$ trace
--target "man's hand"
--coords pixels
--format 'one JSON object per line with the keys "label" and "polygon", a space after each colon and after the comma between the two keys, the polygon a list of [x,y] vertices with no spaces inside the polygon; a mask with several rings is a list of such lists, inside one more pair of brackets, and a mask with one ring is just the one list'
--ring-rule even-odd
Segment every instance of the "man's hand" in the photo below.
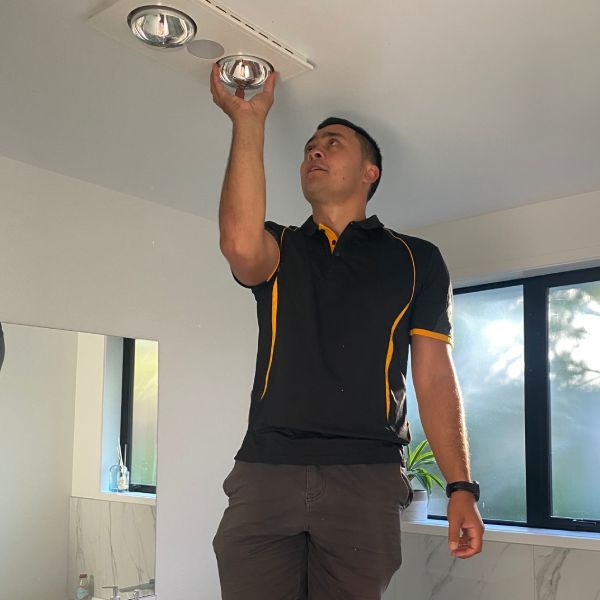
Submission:
{"label": "man's hand", "polygon": [[[451,554],[459,558],[467,558],[482,551],[484,524],[482,520],[473,494],[466,490],[457,490],[451,494],[447,509],[447,517],[449,525],[449,532],[448,543]],[[463,536],[459,537],[462,529]]]}
{"label": "man's hand", "polygon": [[217,63],[213,63],[212,68],[210,82],[210,87],[214,102],[234,121],[237,119],[250,118],[254,117],[264,121],[274,101],[274,96],[275,80],[278,75],[277,71],[271,72],[265,81],[262,92],[256,94],[248,101],[244,99],[244,88],[238,88],[234,94],[230,94],[226,89],[224,84],[221,80],[219,74],[219,67]]}

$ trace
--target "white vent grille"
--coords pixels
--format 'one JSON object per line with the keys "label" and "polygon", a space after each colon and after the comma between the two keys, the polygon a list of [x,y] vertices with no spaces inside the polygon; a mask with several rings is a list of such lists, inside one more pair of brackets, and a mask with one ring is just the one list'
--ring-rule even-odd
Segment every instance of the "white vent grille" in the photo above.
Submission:
{"label": "white vent grille", "polygon": [[249,23],[245,20],[235,14],[225,7],[210,0],[197,0],[201,2],[204,2],[211,5],[242,25],[261,36],[282,50],[287,52],[293,56],[296,56],[302,60],[306,60],[306,58],[288,47],[283,43],[277,40],[259,28],[255,25]]}

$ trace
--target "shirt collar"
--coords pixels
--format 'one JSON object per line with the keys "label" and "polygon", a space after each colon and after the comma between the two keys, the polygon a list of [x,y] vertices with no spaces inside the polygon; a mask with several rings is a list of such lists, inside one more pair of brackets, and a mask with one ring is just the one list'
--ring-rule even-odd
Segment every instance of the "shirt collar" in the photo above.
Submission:
{"label": "shirt collar", "polygon": [[[360,227],[363,229],[369,229],[382,228],[383,225],[375,214],[366,219],[359,221],[353,221],[348,224],[349,227],[356,226]],[[313,235],[319,231],[318,227],[311,214],[302,225],[300,228],[306,236]]]}

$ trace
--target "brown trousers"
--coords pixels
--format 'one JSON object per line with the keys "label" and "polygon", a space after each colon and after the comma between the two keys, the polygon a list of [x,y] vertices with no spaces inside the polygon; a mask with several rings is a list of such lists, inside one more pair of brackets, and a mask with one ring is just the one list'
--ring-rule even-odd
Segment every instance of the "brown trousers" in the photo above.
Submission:
{"label": "brown trousers", "polygon": [[217,561],[223,600],[379,600],[402,561],[401,547],[400,512],[413,500],[413,489],[400,463],[355,464],[347,465],[300,465],[254,463],[237,460],[222,485],[229,501],[212,542]]}

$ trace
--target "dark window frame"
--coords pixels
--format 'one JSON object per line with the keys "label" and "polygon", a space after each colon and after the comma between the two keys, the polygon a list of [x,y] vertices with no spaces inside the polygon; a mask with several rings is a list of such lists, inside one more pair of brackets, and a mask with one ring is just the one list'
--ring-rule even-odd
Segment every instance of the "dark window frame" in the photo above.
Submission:
{"label": "dark window frame", "polygon": [[[135,338],[123,338],[123,366],[121,412],[121,425],[120,430],[121,450],[124,461],[130,475],[129,492],[140,492],[152,494],[156,494],[156,485],[151,485],[132,482],[131,455],[133,424],[133,397],[135,370]],[[127,453],[124,451],[127,446]]]}
{"label": "dark window frame", "polygon": [[[474,285],[458,287],[452,291],[456,295],[518,285],[523,285],[524,335],[524,384],[526,479],[526,521],[483,519],[484,523],[559,530],[600,532],[600,520],[572,519],[551,516],[551,495],[552,491],[550,441],[550,393],[548,349],[548,301],[550,288],[566,285],[574,285],[600,280],[600,266]],[[428,518],[446,520],[446,516],[428,514]]]}

